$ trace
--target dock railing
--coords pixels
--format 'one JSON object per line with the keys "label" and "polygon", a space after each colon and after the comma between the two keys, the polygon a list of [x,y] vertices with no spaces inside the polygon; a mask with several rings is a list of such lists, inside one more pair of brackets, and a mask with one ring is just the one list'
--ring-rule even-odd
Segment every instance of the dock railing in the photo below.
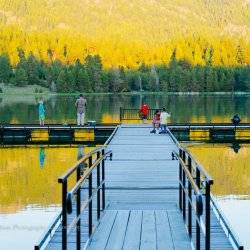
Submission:
{"label": "dock railing", "polygon": [[[68,237],[66,236],[71,232],[73,228],[76,228],[76,249],[79,250],[82,248],[81,243],[81,214],[88,208],[88,234],[90,238],[95,228],[93,225],[93,208],[92,203],[95,195],[97,199],[97,221],[100,219],[101,213],[105,208],[105,160],[108,156],[112,161],[112,151],[106,152],[106,146],[102,146],[92,151],[85,156],[81,159],[63,175],[58,178],[58,182],[62,185],[62,210],[61,215],[62,237],[62,250],[67,250]],[[83,202],[81,199],[81,189],[84,184],[88,179],[88,187],[87,185],[88,194],[87,198]],[[75,184],[71,190],[68,190],[68,179],[76,172],[76,177]],[[68,214],[72,214],[73,206],[76,206],[76,215],[71,222],[68,226]],[[41,249],[46,240],[48,233],[46,233],[41,241],[35,246],[35,250]],[[92,174],[95,169],[96,171],[96,186],[93,192],[93,176]],[[84,172],[82,171],[83,165],[87,163],[88,167]],[[73,201],[75,197],[75,203]]]}
{"label": "dock railing", "polygon": [[[195,228],[195,249],[200,250],[202,241],[201,238],[201,232],[205,239],[205,244],[204,248],[207,250],[211,250],[211,209],[216,210],[219,220],[222,224],[227,235],[235,249],[242,250],[244,248],[224,217],[211,194],[211,186],[214,182],[210,175],[206,171],[201,164],[196,161],[188,150],[181,146],[169,129],[167,131],[179,149],[179,152],[172,152],[172,159],[179,159],[179,207],[182,213],[184,222],[186,225],[191,242],[193,243],[193,229]],[[192,226],[195,220],[195,227]],[[192,218],[194,215],[194,220]]]}
{"label": "dock railing", "polygon": [[[95,195],[97,195],[97,220],[100,219],[102,205],[102,212],[106,207],[105,198],[105,161],[108,156],[112,161],[112,151],[106,151],[108,145],[118,130],[118,125],[114,130],[103,146],[92,151],[82,158],[62,176],[58,178],[58,182],[62,184],[62,210],[55,218],[51,224],[41,237],[34,247],[35,250],[39,250],[44,249],[46,244],[51,238],[57,227],[61,222],[62,228],[62,249],[67,250],[67,236],[70,231],[76,225],[77,231],[76,236],[77,250],[81,248],[81,213],[88,207],[89,212],[88,225],[89,236],[90,238],[94,230],[92,221],[93,209],[92,202]],[[73,201],[72,201],[74,196],[76,196],[76,203],[77,217],[73,220],[71,225],[67,225],[68,214],[72,212]],[[81,199],[81,188],[88,179],[88,198],[82,204]],[[74,187],[68,192],[68,178],[74,173],[76,173],[76,182]],[[96,168],[96,182],[97,186],[93,193],[92,173]],[[83,164],[88,162],[88,168],[82,173]],[[94,164],[93,161],[95,156]]]}
{"label": "dock railing", "polygon": [[[79,250],[81,249],[81,215],[88,206],[88,234],[90,238],[93,231],[93,210],[92,201],[94,196],[97,195],[97,220],[101,219],[100,218],[101,210],[101,203],[103,211],[105,208],[105,160],[108,155],[112,159],[112,151],[105,152],[105,146],[98,148],[87,155],[79,161],[70,169],[62,176],[57,181],[62,184],[62,250],[67,250],[67,236],[74,227],[76,227],[76,249]],[[73,220],[69,226],[67,223],[67,214],[72,214],[73,200],[74,195],[76,198],[76,216]],[[82,203],[81,198],[81,188],[83,184],[88,178],[88,196],[86,200]],[[74,187],[68,192],[68,178],[76,171],[76,183]],[[92,173],[95,168],[97,171],[96,177],[97,179],[96,181],[97,185],[95,190],[93,193],[93,178]],[[86,162],[88,162],[88,167],[86,171],[81,176],[81,165]],[[96,156],[96,159],[93,164],[93,157]]]}
{"label": "dock railing", "polygon": [[[210,203],[211,199],[210,192],[212,183],[213,185],[213,180],[195,161],[189,153],[182,148],[179,148],[179,153],[174,152],[174,156],[179,160],[179,207],[182,212],[183,219],[187,227],[190,239],[194,238],[193,237],[193,221],[192,216],[194,216],[195,226],[195,249],[200,250],[201,248],[201,233],[203,233],[205,240],[205,249],[210,250],[210,233],[211,226],[210,211],[211,208]],[[202,215],[205,213],[205,216]],[[203,198],[205,195],[205,199]]]}
{"label": "dock railing", "polygon": [[[121,108],[120,106],[120,122],[124,121],[125,120],[141,120],[139,109],[131,108],[132,109],[125,108]],[[148,114],[147,119],[152,120],[154,116],[155,111],[159,110],[160,112],[161,110],[162,109],[158,109],[154,108],[155,109],[149,109],[149,110]]]}

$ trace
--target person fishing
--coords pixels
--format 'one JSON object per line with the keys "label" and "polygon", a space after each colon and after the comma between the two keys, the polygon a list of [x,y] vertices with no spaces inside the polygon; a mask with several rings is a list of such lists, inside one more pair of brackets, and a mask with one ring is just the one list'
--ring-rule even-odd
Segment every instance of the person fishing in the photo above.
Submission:
{"label": "person fishing", "polygon": [[148,119],[149,108],[147,104],[145,103],[144,102],[140,108],[139,113],[140,117],[143,121],[143,123],[146,123],[147,117]]}
{"label": "person fishing", "polygon": [[44,126],[45,118],[45,109],[42,97],[39,102],[38,110],[39,116],[39,120],[40,126]]}
{"label": "person fishing", "polygon": [[85,121],[85,114],[87,102],[85,98],[84,98],[82,94],[80,94],[78,99],[77,99],[75,104],[77,111],[77,125],[80,126],[80,125],[83,126]]}

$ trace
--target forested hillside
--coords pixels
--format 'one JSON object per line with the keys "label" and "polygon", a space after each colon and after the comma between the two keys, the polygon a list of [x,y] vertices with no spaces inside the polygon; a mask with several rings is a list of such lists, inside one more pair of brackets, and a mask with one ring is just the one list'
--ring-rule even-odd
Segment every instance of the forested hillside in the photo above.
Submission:
{"label": "forested hillside", "polygon": [[137,66],[140,62],[151,63],[168,63],[171,57],[173,49],[177,48],[177,59],[184,58],[195,64],[206,64],[204,57],[213,49],[213,63],[217,65],[224,64],[238,64],[237,53],[238,46],[242,47],[244,62],[250,64],[250,2],[246,0],[135,0],[131,1],[119,0],[0,0],[0,20],[1,24],[0,51],[9,53],[12,62],[16,63],[18,59],[16,48],[21,46],[27,54],[31,51],[42,59],[49,61],[48,49],[52,51],[53,57],[66,62],[74,62],[76,58],[84,59],[90,52],[102,56],[104,66],[122,65],[127,66]]}
{"label": "forested hillside", "polygon": [[[136,0],[130,1],[118,0],[0,0],[0,54],[4,55],[0,61],[5,69],[11,64],[11,73],[2,77],[0,71],[0,80],[11,81],[18,85],[30,83],[35,80],[39,83],[47,84],[51,87],[52,81],[60,89],[60,81],[65,85],[68,92],[78,88],[82,85],[91,92],[96,89],[95,85],[105,86],[97,89],[118,91],[147,90],[200,91],[245,90],[248,85],[250,58],[250,0]],[[76,64],[82,67],[81,78],[91,83],[84,83],[72,76],[71,70]],[[104,82],[109,81],[113,73],[114,87],[106,86]],[[66,86],[70,78],[74,83],[74,87]],[[99,84],[91,82],[96,79]],[[125,88],[121,83],[127,82]],[[215,82],[211,85],[207,80]],[[31,74],[36,75],[32,80]]]}

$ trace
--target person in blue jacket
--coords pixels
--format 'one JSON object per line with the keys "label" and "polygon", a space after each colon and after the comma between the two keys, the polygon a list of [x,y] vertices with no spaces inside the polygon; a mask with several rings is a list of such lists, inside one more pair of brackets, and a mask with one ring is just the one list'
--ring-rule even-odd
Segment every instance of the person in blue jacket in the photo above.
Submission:
{"label": "person in blue jacket", "polygon": [[40,126],[44,126],[45,116],[45,109],[42,97],[39,102],[38,112],[39,114],[39,120]]}

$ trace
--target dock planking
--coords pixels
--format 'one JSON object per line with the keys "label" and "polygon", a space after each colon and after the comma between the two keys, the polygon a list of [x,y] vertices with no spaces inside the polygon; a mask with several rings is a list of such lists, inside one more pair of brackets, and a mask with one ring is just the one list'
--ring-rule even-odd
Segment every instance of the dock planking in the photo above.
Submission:
{"label": "dock planking", "polygon": [[[136,249],[181,249],[179,250],[191,249],[191,243],[181,214],[177,206],[178,198],[178,161],[172,161],[171,152],[178,149],[169,135],[165,134],[160,135],[150,134],[150,127],[146,125],[121,125],[108,146],[108,150],[112,150],[113,154],[113,161],[106,161],[106,198],[107,206],[99,223],[96,230],[87,244],[86,248],[94,250],[109,249],[127,249],[131,250]],[[211,249],[233,249],[217,218],[211,210]],[[61,249],[60,234],[60,225],[46,249]],[[70,243],[67,249],[76,249],[75,241],[76,239],[74,231],[70,236]],[[83,244],[88,241],[86,225],[82,231]],[[87,225],[87,213],[83,215],[82,223]],[[87,192],[83,188],[81,192]],[[204,243],[201,248],[204,249]]]}

